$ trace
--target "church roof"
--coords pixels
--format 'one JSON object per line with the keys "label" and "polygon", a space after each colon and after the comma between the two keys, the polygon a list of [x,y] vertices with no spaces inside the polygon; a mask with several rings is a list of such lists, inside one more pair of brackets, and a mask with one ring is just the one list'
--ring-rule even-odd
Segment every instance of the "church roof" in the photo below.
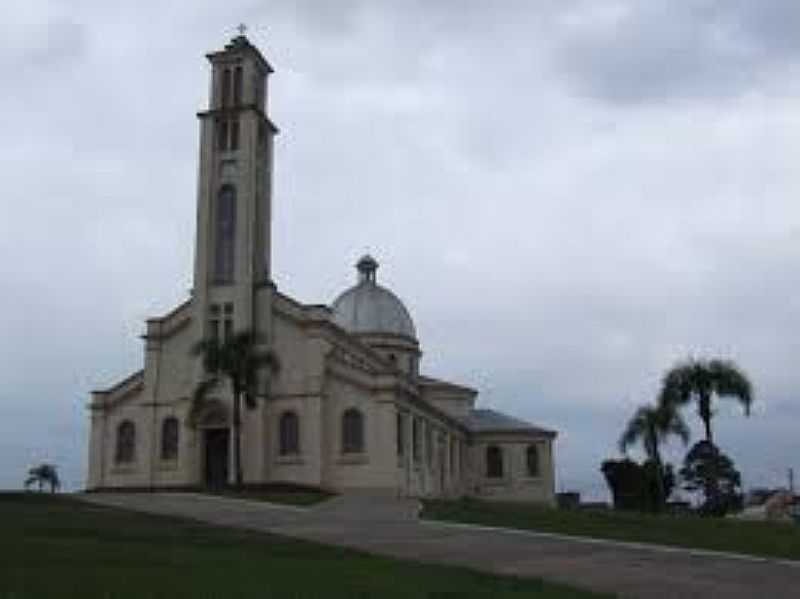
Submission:
{"label": "church roof", "polygon": [[391,291],[377,284],[376,275],[378,264],[375,259],[368,255],[361,258],[357,264],[359,275],[359,283],[342,293],[332,304],[333,321],[350,333],[361,334],[387,334],[401,335],[416,340],[416,330],[409,312],[401,300]]}
{"label": "church roof", "polygon": [[445,388],[472,395],[477,395],[478,391],[470,387],[446,381],[425,375],[419,375],[418,379],[419,385],[430,387],[438,387]]}
{"label": "church roof", "polygon": [[515,432],[524,433],[531,433],[555,437],[557,433],[551,430],[545,429],[495,410],[487,409],[473,409],[463,421],[468,430],[473,433],[511,433]]}

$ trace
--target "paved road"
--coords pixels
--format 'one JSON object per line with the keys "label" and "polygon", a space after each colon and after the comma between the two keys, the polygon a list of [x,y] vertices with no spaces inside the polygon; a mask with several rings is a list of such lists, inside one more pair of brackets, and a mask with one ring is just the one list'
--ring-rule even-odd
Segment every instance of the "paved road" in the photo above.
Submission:
{"label": "paved road", "polygon": [[124,494],[84,494],[83,499],[95,503],[156,514],[175,515],[213,524],[238,527],[360,549],[378,554],[429,562],[460,565],[501,574],[538,577],[596,590],[616,592],[621,596],[648,599],[743,598],[775,599],[800,597],[800,563],[731,557],[646,546],[633,547],[618,543],[599,541],[589,542],[552,535],[515,531],[490,530],[476,527],[417,521],[417,501],[364,495],[340,496],[309,509],[274,506],[262,503],[184,493]]}

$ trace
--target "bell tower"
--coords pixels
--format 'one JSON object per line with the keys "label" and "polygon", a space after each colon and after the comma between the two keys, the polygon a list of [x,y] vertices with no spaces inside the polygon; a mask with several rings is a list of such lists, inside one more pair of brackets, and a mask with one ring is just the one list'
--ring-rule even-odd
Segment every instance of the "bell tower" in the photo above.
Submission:
{"label": "bell tower", "polygon": [[235,330],[261,329],[256,312],[256,290],[271,285],[271,208],[273,140],[278,131],[269,118],[267,97],[268,79],[273,70],[259,50],[249,42],[241,26],[240,33],[221,50],[207,54],[211,69],[208,109],[197,114],[200,124],[200,142],[197,205],[197,223],[193,299],[196,322],[204,323],[199,335],[221,338]]}

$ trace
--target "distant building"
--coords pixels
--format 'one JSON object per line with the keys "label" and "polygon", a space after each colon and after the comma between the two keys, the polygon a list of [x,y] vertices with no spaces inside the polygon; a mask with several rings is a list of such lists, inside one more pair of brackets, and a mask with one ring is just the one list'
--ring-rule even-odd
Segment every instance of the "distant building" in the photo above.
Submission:
{"label": "distant building", "polygon": [[410,312],[395,294],[378,283],[378,262],[366,255],[357,264],[358,281],[329,305],[305,305],[280,292],[271,280],[271,236],[273,139],[277,131],[267,114],[267,79],[273,68],[245,36],[238,36],[222,50],[207,55],[211,64],[210,109],[200,113],[200,145],[194,283],[191,297],[166,315],[147,321],[144,368],[109,388],[92,393],[88,488],[156,488],[226,484],[231,478],[231,390],[216,388],[213,401],[192,426],[187,425],[193,390],[206,377],[199,359],[189,352],[199,339],[221,340],[237,331],[256,330],[280,359],[281,368],[271,384],[268,398],[243,416],[243,468],[245,483],[289,482],[337,490],[368,489],[410,496],[459,496],[463,494],[554,503],[554,461],[552,443],[556,433],[489,409],[475,409],[476,390],[420,374],[421,347]]}

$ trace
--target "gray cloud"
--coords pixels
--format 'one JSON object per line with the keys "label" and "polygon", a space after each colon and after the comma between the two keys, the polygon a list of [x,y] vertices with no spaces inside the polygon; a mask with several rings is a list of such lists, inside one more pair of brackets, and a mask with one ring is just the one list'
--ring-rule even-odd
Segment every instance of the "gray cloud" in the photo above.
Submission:
{"label": "gray cloud", "polygon": [[791,1],[764,2],[713,0],[693,0],[678,4],[659,0],[652,2],[622,2],[605,12],[603,19],[568,19],[561,30],[561,38],[556,45],[557,62],[578,92],[616,103],[631,104],[697,98],[720,98],[739,95],[755,89],[765,80],[780,74],[780,67],[796,59],[799,46],[795,34],[800,15],[800,9]]}
{"label": "gray cloud", "polygon": [[19,73],[28,73],[32,71],[45,71],[65,68],[85,58],[89,49],[88,33],[84,25],[60,17],[53,17],[43,23],[23,26],[13,26],[7,22],[0,26],[0,30],[4,33],[0,42],[0,67],[14,69]]}

